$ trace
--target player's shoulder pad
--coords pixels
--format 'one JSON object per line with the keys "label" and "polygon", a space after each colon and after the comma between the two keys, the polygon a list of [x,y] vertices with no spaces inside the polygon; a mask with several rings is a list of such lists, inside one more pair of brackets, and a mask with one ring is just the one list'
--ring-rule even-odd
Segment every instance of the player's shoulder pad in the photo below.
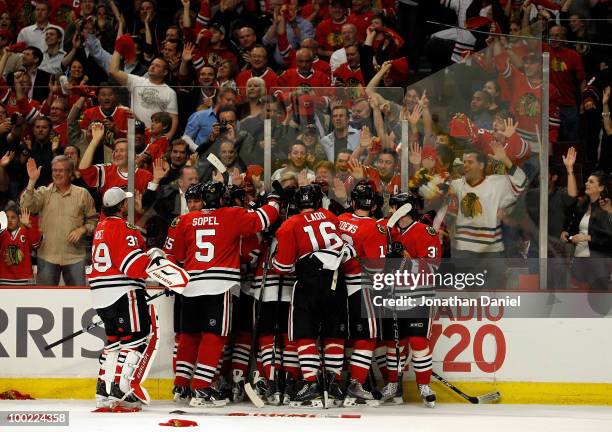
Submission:
{"label": "player's shoulder pad", "polygon": [[436,236],[438,234],[436,230],[436,229],[431,226],[427,225],[426,228],[426,232],[432,236]]}
{"label": "player's shoulder pad", "polygon": [[378,223],[376,223],[377,230],[382,234],[386,234],[386,228],[382,225]]}
{"label": "player's shoulder pad", "polygon": [[137,227],[129,222],[127,221],[126,220],[125,224],[128,229],[139,231],[138,227]]}
{"label": "player's shoulder pad", "polygon": [[176,216],[171,223],[170,227],[173,228],[175,228],[178,224],[180,221],[180,216]]}

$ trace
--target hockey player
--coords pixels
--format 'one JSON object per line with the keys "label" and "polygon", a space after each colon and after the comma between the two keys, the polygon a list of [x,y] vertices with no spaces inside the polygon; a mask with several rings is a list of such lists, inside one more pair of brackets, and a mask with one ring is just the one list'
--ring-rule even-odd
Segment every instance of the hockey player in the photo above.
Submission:
{"label": "hockey player", "polygon": [[[432,355],[429,344],[431,317],[431,307],[423,306],[417,306],[400,311],[403,316],[391,319],[386,312],[383,322],[383,337],[387,346],[387,383],[381,392],[381,400],[385,402],[402,403],[402,383],[400,382],[403,363],[406,337],[412,353],[412,362],[419,391],[424,404],[428,407],[434,407],[436,398],[429,385],[432,371]],[[391,215],[405,204],[411,204],[411,210],[405,215],[401,217],[391,231],[392,243],[392,257],[403,259],[399,269],[415,274],[427,275],[436,272],[441,255],[441,244],[436,230],[418,221],[419,217],[417,196],[407,193],[400,193],[391,197],[389,202]],[[425,276],[425,281],[417,286],[396,286],[394,291],[400,291],[402,296],[414,298],[417,305],[421,303],[420,298],[433,296],[433,284],[428,282]],[[400,359],[397,358],[397,345],[399,341]],[[394,336],[395,325],[397,325],[398,335]]]}
{"label": "hockey player", "polygon": [[[181,331],[181,308],[183,295],[175,292],[174,297],[173,322],[175,337],[175,341],[173,351],[173,370],[176,375],[177,372],[177,352]],[[202,183],[197,183],[188,187],[184,194],[187,205],[188,212],[199,211],[203,208],[203,203],[201,195]],[[174,233],[177,225],[180,220],[180,216],[177,216],[172,222],[168,229],[167,238],[174,238]],[[186,394],[176,394],[175,402],[187,401],[191,396],[190,392]],[[166,242],[163,249],[164,253],[169,254],[172,247],[171,243]]]}
{"label": "hockey player", "polygon": [[[299,361],[304,381],[303,386],[296,392],[291,405],[317,407],[326,406],[328,392],[339,404],[345,398],[339,382],[344,361],[344,342],[347,335],[346,288],[344,283],[337,283],[337,270],[347,252],[352,256],[351,248],[346,246],[339,236],[337,217],[321,207],[322,201],[322,193],[319,185],[307,185],[299,188],[295,195],[296,206],[300,213],[289,218],[277,231],[278,249],[273,261],[274,268],[284,273],[295,271],[297,279],[292,296],[289,320],[289,339],[296,342]],[[321,362],[316,343],[320,336],[323,349],[325,374],[320,374]]]}
{"label": "hockey player", "polygon": [[352,406],[363,404],[375,406],[379,403],[370,392],[363,389],[370,367],[378,333],[377,323],[370,293],[371,287],[371,274],[382,271],[386,254],[386,229],[370,216],[375,210],[377,199],[373,185],[368,180],[362,180],[356,184],[351,193],[351,204],[354,212],[339,216],[339,230],[342,239],[353,246],[357,256],[344,263],[342,268],[346,281],[348,297],[349,331],[354,350],[349,361],[351,380],[346,392],[344,406]]}
{"label": "hockey player", "polygon": [[253,211],[237,207],[223,207],[226,186],[219,182],[208,182],[203,186],[202,195],[204,203],[203,210],[182,216],[176,227],[174,238],[167,238],[172,245],[170,253],[189,272],[191,279],[184,292],[181,328],[182,332],[177,355],[177,368],[180,363],[184,373],[175,377],[175,393],[183,393],[190,384],[194,395],[190,402],[190,406],[221,406],[229,403],[211,384],[217,372],[218,364],[231,329],[232,301],[232,290],[238,289],[240,282],[240,236],[265,230],[278,216],[278,205],[276,200],[269,200],[269,204]]}
{"label": "hockey player", "polygon": [[128,205],[126,200],[133,195],[115,187],[107,190],[103,197],[103,211],[107,218],[96,227],[92,248],[92,267],[88,278],[92,293],[93,305],[104,324],[107,341],[100,358],[101,364],[97,382],[96,401],[98,408],[110,407],[117,408],[139,408],[142,402],[148,403],[148,394],[140,386],[154,357],[157,339],[156,328],[145,299],[145,284],[146,270],[151,260],[143,250],[144,240],[137,228],[126,221]]}

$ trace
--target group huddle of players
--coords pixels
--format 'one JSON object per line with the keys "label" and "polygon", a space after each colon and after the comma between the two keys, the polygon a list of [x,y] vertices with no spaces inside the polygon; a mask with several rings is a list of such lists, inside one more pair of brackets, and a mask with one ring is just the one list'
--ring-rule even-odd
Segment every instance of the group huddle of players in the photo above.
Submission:
{"label": "group huddle of players", "polygon": [[[244,400],[245,392],[273,405],[304,407],[377,405],[402,402],[402,373],[409,357],[422,400],[427,407],[435,406],[435,393],[431,390],[432,358],[429,342],[431,311],[426,306],[403,310],[373,306],[372,274],[395,269],[417,272],[435,272],[442,251],[436,229],[419,222],[418,199],[407,192],[390,196],[388,218],[379,220],[381,198],[367,180],[354,185],[346,212],[337,215],[323,208],[324,195],[319,185],[276,184],[275,192],[259,197],[257,205],[245,198],[244,191],[214,181],[192,186],[184,193],[189,212],[176,218],[170,226],[163,251],[142,251],[144,242],[137,229],[126,222],[128,193],[111,189],[103,197],[105,219],[98,225],[94,238],[92,272],[89,278],[96,310],[104,322],[108,340],[102,355],[96,395],[98,407],[136,407],[150,399],[140,384],[148,372],[158,338],[155,311],[147,306],[143,287],[148,268],[162,261],[180,267],[190,275],[185,287],[174,296],[175,358],[174,401],[192,406],[213,407]],[[433,287],[391,287],[388,295],[433,296]],[[384,379],[384,386],[378,391],[372,378],[373,362]]]}

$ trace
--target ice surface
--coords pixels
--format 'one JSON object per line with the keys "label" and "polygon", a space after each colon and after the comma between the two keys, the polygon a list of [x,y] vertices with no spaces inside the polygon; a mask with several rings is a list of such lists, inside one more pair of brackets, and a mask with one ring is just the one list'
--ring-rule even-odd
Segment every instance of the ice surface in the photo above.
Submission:
{"label": "ice surface", "polygon": [[[183,418],[197,421],[200,426],[182,430],[190,431],[223,432],[253,432],[257,431],[274,432],[327,432],[331,431],[370,432],[426,432],[430,431],[469,432],[488,431],[492,432],[571,431],[612,431],[612,407],[594,406],[504,405],[442,404],[431,410],[415,404],[374,408],[350,409],[292,409],[284,407],[269,407],[259,410],[247,403],[216,409],[191,409],[166,401],[156,401],[141,412],[125,414],[91,413],[94,406],[94,401],[70,400],[35,400],[31,401],[0,401],[0,411],[30,410],[34,411],[53,410],[68,410],[70,414],[70,427],[0,427],[2,431],[28,432],[33,431],[49,432],[54,431],[88,431],[111,432],[170,431],[174,429],[157,425],[172,418]],[[354,419],[332,418],[281,418],[259,417],[234,417],[222,415],[229,412],[259,413],[304,413],[333,415],[344,414],[360,414],[362,418]],[[168,412],[178,409],[210,413],[218,416],[172,415]]]}

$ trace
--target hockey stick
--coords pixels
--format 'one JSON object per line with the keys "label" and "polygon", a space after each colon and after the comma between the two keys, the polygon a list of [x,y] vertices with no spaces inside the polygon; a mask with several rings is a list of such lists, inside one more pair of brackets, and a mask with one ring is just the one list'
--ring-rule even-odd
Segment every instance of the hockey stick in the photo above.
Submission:
{"label": "hockey stick", "polygon": [[[44,350],[49,350],[55,347],[64,343],[69,340],[74,338],[84,333],[89,333],[93,329],[103,324],[103,321],[100,320],[92,323],[85,327],[50,344],[44,347]],[[165,290],[163,290],[158,293],[152,296],[147,299],[146,304],[157,298],[165,294]]]}
{"label": "hockey stick", "polygon": [[204,412],[190,412],[182,410],[174,410],[168,414],[181,415],[206,416],[216,417],[214,416],[245,417],[263,417],[286,418],[332,418],[355,419],[361,418],[361,414],[335,414],[318,412],[320,413],[305,413],[273,412],[230,412],[226,413]]}
{"label": "hockey stick", "polygon": [[[392,310],[393,327],[396,358],[396,368],[400,389],[403,381],[403,370],[400,346],[399,333],[399,326],[397,312],[395,304],[396,295],[395,294],[395,282],[393,282],[391,290],[391,295],[394,302]],[[412,206],[410,203],[406,203],[397,209],[387,222],[387,234],[388,252],[391,252],[392,247],[391,230],[403,216],[407,215],[412,210]],[[400,265],[399,272],[403,272],[408,258],[404,257]]]}
{"label": "hockey stick", "polygon": [[258,338],[258,326],[260,321],[264,291],[269,267],[272,254],[272,246],[270,241],[267,250],[263,267],[262,279],[258,301],[256,308],[255,320],[253,324],[253,330],[251,340],[249,363],[247,370],[249,374],[249,378],[245,385],[245,392],[251,401],[256,407],[261,408],[265,405],[261,397],[259,397],[253,387],[254,381],[254,377],[256,366],[256,361],[259,347]]}
{"label": "hockey stick", "polygon": [[443,384],[462,397],[471,403],[474,404],[490,403],[498,401],[501,397],[501,394],[497,391],[489,393],[479,396],[470,396],[466,394],[458,388],[448,381],[439,375],[434,371],[432,371],[432,375]]}

